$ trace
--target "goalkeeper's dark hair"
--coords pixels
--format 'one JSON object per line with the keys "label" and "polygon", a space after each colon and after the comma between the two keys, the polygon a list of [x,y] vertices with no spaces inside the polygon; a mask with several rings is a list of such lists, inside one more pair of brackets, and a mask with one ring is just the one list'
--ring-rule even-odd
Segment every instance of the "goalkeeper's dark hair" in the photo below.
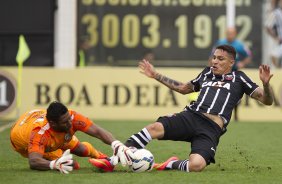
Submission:
{"label": "goalkeeper's dark hair", "polygon": [[217,49],[224,50],[225,51],[230,55],[233,60],[237,59],[236,58],[236,52],[235,48],[229,45],[220,45],[215,48]]}
{"label": "goalkeeper's dark hair", "polygon": [[59,102],[55,101],[53,102],[48,106],[47,111],[46,117],[48,121],[50,121],[57,122],[61,116],[65,114],[68,110],[66,106]]}

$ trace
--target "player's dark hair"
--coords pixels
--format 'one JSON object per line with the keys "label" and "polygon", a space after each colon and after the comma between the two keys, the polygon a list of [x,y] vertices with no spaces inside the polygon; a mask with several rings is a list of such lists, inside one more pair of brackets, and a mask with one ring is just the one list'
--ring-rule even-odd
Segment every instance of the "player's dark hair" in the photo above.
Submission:
{"label": "player's dark hair", "polygon": [[50,121],[57,122],[61,116],[65,114],[68,110],[66,106],[59,102],[55,101],[51,103],[47,109],[47,112],[46,117],[48,121]]}
{"label": "player's dark hair", "polygon": [[235,60],[236,56],[236,52],[235,48],[229,45],[220,45],[215,48],[218,49],[225,51]]}

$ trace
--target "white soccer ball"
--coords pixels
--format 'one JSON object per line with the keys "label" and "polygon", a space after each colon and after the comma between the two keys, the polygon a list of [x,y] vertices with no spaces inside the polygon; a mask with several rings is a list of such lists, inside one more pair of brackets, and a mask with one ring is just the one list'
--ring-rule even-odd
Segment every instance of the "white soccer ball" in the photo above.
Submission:
{"label": "white soccer ball", "polygon": [[143,172],[152,170],[154,163],[154,158],[153,154],[149,151],[145,149],[138,149],[133,151],[135,156],[137,158],[132,160],[132,165],[128,167],[134,172]]}

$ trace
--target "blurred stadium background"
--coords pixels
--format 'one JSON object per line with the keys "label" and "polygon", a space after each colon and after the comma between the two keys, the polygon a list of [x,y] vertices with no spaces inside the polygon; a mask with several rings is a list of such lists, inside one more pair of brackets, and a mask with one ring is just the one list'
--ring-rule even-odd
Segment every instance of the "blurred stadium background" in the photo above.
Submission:
{"label": "blurred stadium background", "polygon": [[[46,183],[62,181],[66,183],[153,183],[164,180],[171,181],[172,175],[175,183],[183,183],[189,181],[197,183],[281,183],[281,158],[281,136],[282,106],[282,70],[272,67],[269,54],[274,43],[266,33],[264,25],[270,9],[271,0],[23,0],[0,0],[0,7],[0,166],[0,175],[5,183],[38,183],[38,176],[41,183]],[[262,63],[271,65],[274,76],[271,82],[275,99],[275,104],[268,108],[245,96],[240,104],[239,113],[240,123],[230,123],[229,131],[222,140],[217,157],[217,164],[208,167],[204,173],[195,173],[187,174],[180,172],[158,173],[152,174],[144,173],[143,178],[121,169],[111,175],[99,174],[96,170],[94,175],[86,159],[76,157],[82,166],[81,170],[63,178],[55,172],[41,172],[29,170],[27,161],[10,149],[9,136],[10,123],[22,113],[35,108],[46,108],[51,101],[57,100],[80,112],[112,132],[118,139],[123,140],[159,116],[181,111],[193,97],[180,95],[169,90],[160,84],[141,75],[138,70],[138,61],[144,57],[150,58],[158,71],[170,77],[184,82],[192,79],[206,66],[213,44],[219,39],[225,37],[226,27],[236,25],[239,39],[249,46],[253,54],[252,63],[244,71],[261,86],[258,76],[258,66]],[[156,156],[157,161],[163,161],[173,153],[185,159],[187,155],[187,143],[176,144],[154,141],[148,147]],[[111,154],[110,147],[85,135],[77,134],[83,140],[88,140],[106,153]]]}
{"label": "blurred stadium background", "polygon": [[[185,82],[195,77],[207,63],[213,44],[219,39],[225,37],[226,26],[235,25],[238,31],[238,38],[252,49],[253,57],[252,62],[245,71],[260,84],[257,68],[262,62],[271,65],[269,55],[273,42],[265,32],[264,25],[271,1],[233,0],[224,1],[220,0],[96,0],[1,0],[0,5],[0,114],[1,120],[13,119],[17,117],[19,113],[35,108],[45,108],[52,100],[58,100],[92,118],[105,119],[154,119],[161,115],[180,111],[189,101],[189,97],[180,95],[172,92],[162,85],[139,74],[137,66],[139,60],[145,57],[150,57],[157,70],[171,77]],[[271,82],[276,100],[272,107],[263,106],[245,96],[240,105],[240,120],[267,121],[281,121],[282,85],[281,69],[272,68],[275,76]],[[19,67],[16,58],[19,48],[19,35],[23,35],[31,54],[23,61],[23,68]]]}

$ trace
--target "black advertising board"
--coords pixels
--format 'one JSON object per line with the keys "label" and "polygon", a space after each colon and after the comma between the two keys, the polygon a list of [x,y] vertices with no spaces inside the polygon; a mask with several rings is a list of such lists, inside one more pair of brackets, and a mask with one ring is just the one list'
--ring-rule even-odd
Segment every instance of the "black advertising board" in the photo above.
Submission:
{"label": "black advertising board", "polygon": [[[226,6],[224,0],[80,0],[78,3],[78,49],[83,50],[88,65],[136,65],[139,60],[147,53],[153,53],[155,57],[154,61],[156,65],[163,66],[201,66],[206,64],[213,45],[219,39],[225,37],[226,23]],[[253,53],[253,66],[257,66],[261,61],[262,13],[262,1],[242,0],[236,0],[236,15],[235,22],[238,32],[238,38],[250,47]]]}
{"label": "black advertising board", "polygon": [[18,50],[19,44],[19,35],[22,34],[25,38],[31,52],[30,56],[24,64],[24,66],[54,66],[54,13],[56,9],[56,0],[1,0],[0,3],[0,66],[16,66],[16,55]]}

